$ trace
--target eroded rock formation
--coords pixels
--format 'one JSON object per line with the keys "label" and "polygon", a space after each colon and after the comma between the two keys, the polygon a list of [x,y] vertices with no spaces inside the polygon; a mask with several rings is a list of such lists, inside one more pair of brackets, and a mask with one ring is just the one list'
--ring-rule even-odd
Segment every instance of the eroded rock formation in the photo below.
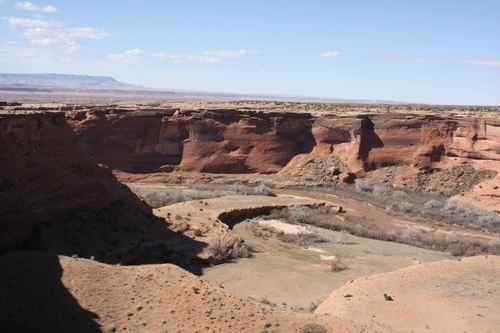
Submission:
{"label": "eroded rock formation", "polygon": [[[61,113],[0,116],[0,202],[1,227],[0,232],[0,252],[16,249],[33,249],[69,255],[92,256],[103,261],[129,263],[168,260],[170,248],[156,255],[151,251],[144,251],[145,247],[153,247],[168,240],[175,246],[176,235],[168,229],[166,221],[156,218],[148,207],[139,200],[130,190],[115,179],[108,168],[99,166],[82,154],[76,143],[74,134]],[[191,242],[187,241],[183,244],[195,251],[200,250]]]}
{"label": "eroded rock formation", "polygon": [[311,131],[311,116],[297,114],[247,113],[227,110],[223,112],[203,112],[176,114],[172,112],[146,112],[116,113],[112,111],[70,114],[68,116],[76,132],[83,149],[98,161],[112,168],[132,172],[150,172],[169,170],[174,166],[183,171],[197,171],[219,173],[278,172],[293,157],[298,154],[310,152],[314,145],[314,140]]}
{"label": "eroded rock formation", "polygon": [[421,170],[427,170],[447,156],[457,156],[472,159],[500,160],[500,122],[489,119],[483,119],[394,114],[362,115],[354,117],[324,116],[315,118],[308,114],[248,112],[234,110],[178,112],[171,111],[148,111],[120,112],[111,110],[83,112],[66,113],[77,134],[78,141],[85,151],[97,161],[115,169],[131,172],[186,171],[196,171],[212,173],[273,173],[279,171],[298,156],[304,163],[313,157],[334,155],[340,159],[349,171],[361,175],[367,171],[390,165],[409,165]]}

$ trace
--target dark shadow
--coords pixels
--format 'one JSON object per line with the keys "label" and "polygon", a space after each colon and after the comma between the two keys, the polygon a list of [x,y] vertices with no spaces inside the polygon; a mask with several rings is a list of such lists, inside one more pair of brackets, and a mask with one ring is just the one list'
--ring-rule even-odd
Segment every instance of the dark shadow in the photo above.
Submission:
{"label": "dark shadow", "polygon": [[230,229],[233,229],[235,225],[246,220],[261,216],[266,216],[271,214],[275,210],[280,210],[286,208],[286,206],[271,206],[267,207],[262,207],[243,209],[237,209],[230,211],[221,213],[218,217],[220,221],[229,226]]}
{"label": "dark shadow", "polygon": [[0,275],[0,328],[2,332],[14,332],[18,333],[31,332],[92,333],[102,332],[99,325],[96,321],[97,315],[82,308],[61,282],[62,272],[58,257],[27,252],[14,252],[0,257],[0,264],[3,269]]}
{"label": "dark shadow", "polygon": [[0,165],[2,172],[0,176],[0,218],[1,223],[0,242],[0,254],[15,250],[31,250],[70,256],[75,255],[111,264],[131,265],[161,263],[175,263],[197,274],[200,270],[198,256],[206,244],[169,230],[169,222],[153,215],[152,210],[124,185],[117,181],[109,169],[101,167],[84,155],[77,145],[74,133],[67,123],[62,113],[0,117],[0,127],[9,129],[0,133]]}
{"label": "dark shadow", "polygon": [[22,249],[41,251],[54,254],[92,258],[100,262],[109,264],[134,265],[172,263],[177,265],[197,275],[201,274],[201,269],[208,264],[196,256],[208,245],[168,229],[169,222],[150,213],[125,202],[116,202],[102,210],[90,211],[72,211],[58,223],[47,223],[36,225],[29,239],[23,244]]}
{"label": "dark shadow", "polygon": [[384,144],[380,137],[376,134],[375,129],[375,125],[369,117],[363,117],[359,123],[358,128],[354,128],[354,134],[359,136],[359,154],[358,158],[365,162],[364,168],[367,170],[371,167],[368,164],[368,159],[370,151],[374,148],[383,148]]}

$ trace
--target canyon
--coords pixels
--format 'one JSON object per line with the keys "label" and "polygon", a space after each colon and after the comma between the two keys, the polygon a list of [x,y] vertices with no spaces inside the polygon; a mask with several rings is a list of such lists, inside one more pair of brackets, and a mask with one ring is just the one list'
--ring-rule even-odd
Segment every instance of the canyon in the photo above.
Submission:
{"label": "canyon", "polygon": [[[426,107],[336,105],[266,102],[195,102],[166,102],[156,106],[126,103],[114,105],[5,104],[0,111],[0,194],[1,204],[0,263],[10,269],[0,276],[2,292],[7,297],[0,302],[1,320],[12,331],[31,329],[84,332],[239,331],[250,332],[348,332],[425,331],[425,325],[444,331],[460,325],[486,332],[500,323],[492,309],[499,303],[491,281],[499,277],[500,233],[500,112],[469,109],[430,110]],[[463,321],[447,326],[428,314],[425,324],[418,317],[426,303],[444,299],[444,312]],[[464,298],[447,297],[429,286],[439,280],[446,292],[461,289]],[[467,299],[483,309],[480,317],[468,314]],[[407,314],[407,321],[394,320],[392,306]],[[290,225],[308,232],[293,234],[276,226]],[[426,295],[412,296],[411,289],[425,284]],[[482,300],[476,298],[470,281],[477,281]],[[24,320],[43,308],[33,323]],[[53,314],[58,309],[65,309],[62,318]],[[490,279],[477,278],[487,269]],[[304,286],[300,293],[292,290],[299,283]],[[311,301],[316,302],[310,311],[304,310]],[[418,297],[418,305],[407,305]],[[377,320],[366,317],[373,313]]]}

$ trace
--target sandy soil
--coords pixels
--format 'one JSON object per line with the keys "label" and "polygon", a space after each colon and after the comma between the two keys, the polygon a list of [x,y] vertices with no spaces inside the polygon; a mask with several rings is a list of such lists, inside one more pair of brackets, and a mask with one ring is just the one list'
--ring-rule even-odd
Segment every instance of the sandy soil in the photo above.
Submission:
{"label": "sandy soil", "polygon": [[304,332],[305,325],[317,323],[331,332],[360,332],[352,323],[343,323],[331,316],[315,315],[286,314],[253,302],[232,296],[223,289],[210,284],[173,265],[111,266],[89,260],[22,252],[0,256],[0,265],[10,268],[0,276],[0,320],[3,332],[181,332],[189,333],[200,332]]}
{"label": "sandy soil", "polygon": [[337,290],[317,309],[315,313],[333,313],[347,320],[351,319],[357,323],[370,325],[376,327],[383,327],[385,332],[498,332],[500,325],[500,313],[498,309],[500,302],[500,257],[495,256],[469,258],[414,266],[391,273],[376,275],[354,281]]}
{"label": "sandy soil", "polygon": [[[307,311],[315,304],[319,304],[335,289],[354,279],[377,273],[392,271],[422,262],[428,262],[450,258],[448,254],[426,250],[400,244],[355,237],[348,234],[307,226],[307,231],[319,234],[329,242],[303,246],[291,243],[284,243],[273,237],[266,239],[254,235],[252,225],[259,222],[244,222],[235,226],[233,232],[257,250],[253,258],[239,260],[233,263],[218,265],[204,270],[202,278],[214,283],[224,285],[226,290],[241,297],[252,297],[258,300],[274,303],[281,307],[301,311]],[[330,266],[321,261],[321,257],[336,256],[348,269],[338,272],[332,272]],[[295,226],[290,225],[292,231]]]}
{"label": "sandy soil", "polygon": [[265,227],[270,227],[278,231],[279,232],[283,232],[286,234],[291,234],[295,235],[302,234],[310,234],[313,232],[304,226],[297,225],[293,225],[279,220],[271,219],[262,219],[257,221],[258,224]]}

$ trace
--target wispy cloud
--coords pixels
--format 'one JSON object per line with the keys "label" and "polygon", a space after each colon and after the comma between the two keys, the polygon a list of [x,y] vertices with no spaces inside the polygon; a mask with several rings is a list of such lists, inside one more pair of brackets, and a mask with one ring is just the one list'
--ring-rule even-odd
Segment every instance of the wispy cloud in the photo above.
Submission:
{"label": "wispy cloud", "polygon": [[31,19],[19,17],[15,17],[11,16],[9,17],[3,17],[2,19],[8,22],[8,24],[14,27],[24,29],[44,29],[49,28],[49,24],[47,21],[36,19]]}
{"label": "wispy cloud", "polygon": [[197,63],[214,64],[221,63],[232,60],[237,60],[242,58],[253,54],[257,54],[257,52],[244,49],[237,50],[216,50],[204,51],[199,53],[189,54],[175,54],[162,52],[153,54],[152,56],[165,62],[176,64],[191,63]]}
{"label": "wispy cloud", "polygon": [[488,67],[500,68],[500,58],[482,58],[480,59],[469,59],[465,61],[465,63],[473,65],[487,66]]}
{"label": "wispy cloud", "polygon": [[96,40],[108,37],[108,33],[102,32],[93,27],[69,27],[40,19],[32,19],[13,16],[1,18],[13,27],[22,30],[22,35],[32,46],[43,47],[53,47],[60,48],[65,54],[72,54],[81,49],[80,41],[84,39],[92,39]]}
{"label": "wispy cloud", "polygon": [[142,56],[143,52],[142,50],[138,48],[134,48],[120,53],[109,54],[107,57],[108,59],[116,62],[133,63],[138,62]]}
{"label": "wispy cloud", "polygon": [[54,6],[49,4],[49,5],[40,6],[28,1],[21,1],[16,3],[15,8],[18,10],[34,12],[45,13],[53,13],[57,11],[57,8]]}
{"label": "wispy cloud", "polygon": [[339,50],[329,50],[331,51],[326,51],[320,54],[321,57],[324,58],[336,58],[338,57],[343,53]]}

